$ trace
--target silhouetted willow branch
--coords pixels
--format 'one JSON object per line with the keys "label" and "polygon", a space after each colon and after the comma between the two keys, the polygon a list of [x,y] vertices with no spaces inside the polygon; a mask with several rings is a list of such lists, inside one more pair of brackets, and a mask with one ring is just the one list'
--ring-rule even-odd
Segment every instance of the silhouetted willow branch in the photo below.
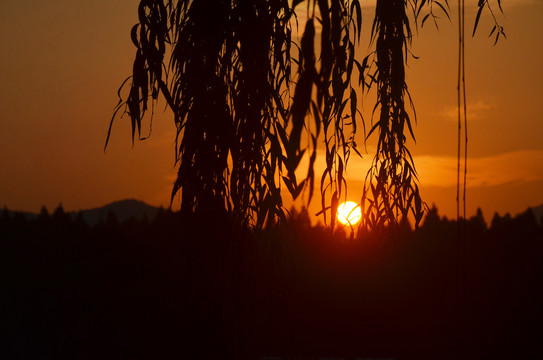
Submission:
{"label": "silhouetted willow branch", "polygon": [[[359,125],[366,131],[365,123],[358,106],[359,95],[374,85],[377,91],[377,101],[374,110],[381,113],[365,138],[375,133],[378,137],[377,150],[372,167],[367,174],[362,202],[367,204],[364,226],[374,227],[406,217],[410,210],[418,223],[422,217],[423,207],[418,188],[415,167],[406,143],[406,128],[414,138],[411,120],[405,104],[412,105],[405,81],[404,67],[411,37],[410,23],[406,11],[410,8],[416,21],[424,6],[430,6],[430,15],[435,16],[432,9],[434,4],[447,14],[448,4],[430,0],[378,0],[371,35],[377,49],[359,62],[355,57],[355,46],[361,35],[362,12],[359,0],[309,0],[301,7],[301,1],[273,0],[219,0],[212,2],[197,0],[141,0],[138,9],[139,23],[132,28],[131,38],[137,48],[132,76],[120,87],[129,86],[128,98],[119,100],[112,122],[120,111],[129,115],[132,125],[132,138],[141,137],[141,125],[150,104],[152,109],[161,93],[174,115],[176,127],[176,162],[178,172],[171,196],[181,191],[181,212],[188,213],[197,211],[230,213],[238,225],[263,227],[266,220],[285,219],[281,190],[283,183],[294,199],[308,188],[307,202],[313,197],[315,175],[314,166],[319,142],[323,141],[326,152],[326,167],[320,178],[321,211],[327,219],[329,209],[332,228],[339,200],[346,192],[347,183],[344,174],[352,150],[359,155],[354,138]],[[291,22],[298,21],[299,8],[307,12],[307,20],[301,41],[297,44],[292,38]],[[304,179],[297,179],[296,173],[304,156],[310,160]],[[358,70],[358,85],[352,85],[353,69]],[[320,40],[320,53],[316,52],[315,40]],[[291,57],[292,49],[298,49],[299,57]],[[318,22],[321,31],[319,36],[314,27]]]}
{"label": "silhouetted willow branch", "polygon": [[262,225],[266,217],[284,217],[280,192],[281,170],[285,159],[276,129],[281,123],[285,123],[288,112],[288,89],[291,69],[290,50],[291,43],[289,19],[292,14],[287,1],[217,1],[210,3],[203,1],[163,1],[141,0],[139,7],[139,22],[132,30],[132,39],[137,49],[128,99],[120,103],[131,118],[134,137],[136,128],[139,136],[142,122],[150,100],[155,102],[161,92],[173,112],[177,128],[176,145],[176,160],[178,167],[178,175],[173,188],[172,197],[182,189],[182,213],[202,210],[214,212],[226,210],[233,214],[237,223]]}
{"label": "silhouetted willow branch", "polygon": [[370,228],[395,220],[401,216],[406,217],[409,210],[413,212],[417,225],[423,216],[422,202],[416,182],[417,176],[413,160],[406,144],[405,128],[407,127],[411,136],[414,137],[411,119],[406,108],[406,99],[412,105],[405,81],[405,65],[407,49],[411,36],[410,24],[406,12],[406,3],[402,0],[378,0],[372,30],[372,37],[376,43],[376,60],[377,74],[376,78],[377,100],[374,111],[380,110],[379,119],[370,130],[368,137],[378,129],[377,153],[365,182],[362,204],[364,208],[367,200],[368,206],[366,220]]}

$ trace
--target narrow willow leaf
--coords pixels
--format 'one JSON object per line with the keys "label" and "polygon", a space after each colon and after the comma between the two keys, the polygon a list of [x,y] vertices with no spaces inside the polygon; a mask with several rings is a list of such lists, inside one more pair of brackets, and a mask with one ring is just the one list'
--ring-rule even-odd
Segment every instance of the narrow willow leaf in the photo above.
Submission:
{"label": "narrow willow leaf", "polygon": [[361,31],[362,25],[362,14],[361,7],[359,1],[360,0],[353,0],[351,6],[351,15],[353,11],[353,6],[355,7],[356,13],[356,18],[357,26],[356,24],[358,42],[359,41],[360,42]]}
{"label": "narrow willow leaf", "polygon": [[135,46],[139,48],[139,43],[137,35],[137,31],[140,24],[137,24],[133,26],[131,30],[131,38],[134,45]]}
{"label": "narrow willow leaf", "polygon": [[496,35],[496,37],[493,45],[494,47],[497,43],[499,39],[500,33],[501,32],[497,32]]}
{"label": "narrow willow leaf", "polygon": [[440,2],[436,1],[435,2],[442,10],[445,14],[449,20],[450,21],[451,19],[448,12],[445,8]]}
{"label": "narrow willow leaf", "polygon": [[[426,2],[426,0],[422,0],[420,5],[417,11],[416,16],[417,17],[418,17],[422,9]],[[429,15],[428,13],[425,18]],[[424,19],[423,22],[424,24]]]}
{"label": "narrow willow leaf", "polygon": [[333,229],[335,225],[336,221],[336,216],[339,203],[338,193],[339,192],[335,191],[332,196],[331,203],[331,228]]}
{"label": "narrow willow leaf", "polygon": [[494,32],[496,31],[497,27],[497,25],[494,25],[488,37],[491,37]]}
{"label": "narrow willow leaf", "polygon": [[338,168],[337,172],[338,184],[339,191],[338,192],[339,195],[337,196],[341,196],[342,192],[342,185],[344,180],[343,175],[344,166],[341,157],[338,157]]}
{"label": "narrow willow leaf", "polygon": [[478,24],[483,8],[484,2],[483,5],[479,5],[479,8],[477,12],[472,36],[474,36],[477,28]]}
{"label": "narrow willow leaf", "polygon": [[357,104],[357,97],[356,93],[354,89],[351,89],[350,103],[351,109],[352,123],[353,129],[353,133],[356,133],[357,126],[356,122]]}

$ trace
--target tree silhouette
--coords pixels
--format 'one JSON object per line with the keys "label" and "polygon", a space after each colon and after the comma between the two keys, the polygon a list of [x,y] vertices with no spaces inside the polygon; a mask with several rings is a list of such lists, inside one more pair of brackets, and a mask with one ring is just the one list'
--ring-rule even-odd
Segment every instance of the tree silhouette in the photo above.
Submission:
{"label": "tree silhouette", "polygon": [[45,206],[42,206],[40,210],[40,213],[38,217],[39,221],[44,222],[48,221],[50,218],[49,212]]}
{"label": "tree silhouette", "polygon": [[[309,0],[305,2],[281,0],[217,0],[212,3],[196,0],[141,0],[138,9],[139,23],[132,28],[131,37],[137,49],[132,74],[119,89],[119,102],[111,121],[106,144],[109,140],[112,123],[119,112],[128,114],[132,124],[132,138],[141,137],[141,126],[146,114],[153,112],[160,94],[173,112],[177,129],[176,152],[177,178],[173,186],[172,197],[181,189],[181,212],[186,213],[202,211],[218,214],[228,212],[237,224],[262,227],[267,219],[286,218],[280,190],[285,186],[295,199],[307,188],[307,202],[311,201],[314,191],[315,173],[314,166],[320,142],[324,142],[326,167],[320,177],[321,213],[334,225],[337,206],[348,185],[343,175],[352,150],[360,156],[354,137],[359,127],[364,129],[365,139],[374,134],[377,138],[377,152],[365,181],[361,203],[365,213],[362,225],[371,228],[394,222],[411,212],[418,225],[425,210],[419,192],[415,165],[406,144],[408,135],[414,139],[412,119],[415,114],[405,80],[405,64],[408,58],[412,24],[422,17],[421,26],[428,19],[437,19],[434,12],[437,7],[448,16],[448,3],[431,0],[377,0],[371,35],[375,50],[360,61],[355,56],[355,48],[361,37],[362,12],[359,0]],[[360,95],[370,87],[376,88],[377,99],[373,112],[378,119],[367,128],[358,106]],[[301,40],[298,44],[292,34],[302,13],[308,14]],[[304,179],[298,179],[296,173],[304,156],[309,159]],[[475,28],[482,8],[489,3],[485,0],[480,2]],[[120,93],[126,85],[130,89],[125,100]],[[320,52],[314,44],[320,39]]]}

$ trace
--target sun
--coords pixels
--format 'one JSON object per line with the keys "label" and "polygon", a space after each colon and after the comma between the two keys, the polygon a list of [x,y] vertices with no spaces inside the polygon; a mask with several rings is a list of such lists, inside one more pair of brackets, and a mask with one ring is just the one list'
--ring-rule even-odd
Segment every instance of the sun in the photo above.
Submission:
{"label": "sun", "polygon": [[351,201],[347,201],[339,205],[337,212],[337,217],[340,222],[345,225],[353,225],[360,221],[362,216],[361,211],[360,205],[357,204]]}

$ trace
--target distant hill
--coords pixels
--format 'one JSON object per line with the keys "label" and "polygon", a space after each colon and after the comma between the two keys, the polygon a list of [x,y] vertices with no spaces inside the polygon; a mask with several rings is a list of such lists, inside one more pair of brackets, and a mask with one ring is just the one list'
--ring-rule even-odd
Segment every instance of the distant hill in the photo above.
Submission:
{"label": "distant hill", "polygon": [[[109,213],[111,212],[116,215],[119,222],[124,222],[130,219],[143,220],[146,216],[148,220],[153,220],[157,213],[159,208],[147,204],[141,201],[133,199],[126,200],[123,200],[111,203],[99,208],[85,210],[81,211],[83,219],[90,225],[95,225],[101,221],[105,221]],[[69,212],[73,220],[77,216],[78,212]]]}
{"label": "distant hill", "polygon": [[[109,213],[112,212],[117,218],[119,222],[124,222],[130,219],[143,220],[146,216],[148,220],[153,220],[159,210],[159,208],[147,204],[141,201],[133,199],[128,199],[114,202],[98,208],[76,211],[72,211],[68,212],[73,221],[81,211],[84,221],[90,225],[94,225],[102,221],[105,222]],[[31,212],[19,212],[28,220],[33,220],[37,219],[39,215]],[[8,211],[12,219],[16,212],[12,211]],[[54,209],[49,209],[50,215],[54,212]]]}

